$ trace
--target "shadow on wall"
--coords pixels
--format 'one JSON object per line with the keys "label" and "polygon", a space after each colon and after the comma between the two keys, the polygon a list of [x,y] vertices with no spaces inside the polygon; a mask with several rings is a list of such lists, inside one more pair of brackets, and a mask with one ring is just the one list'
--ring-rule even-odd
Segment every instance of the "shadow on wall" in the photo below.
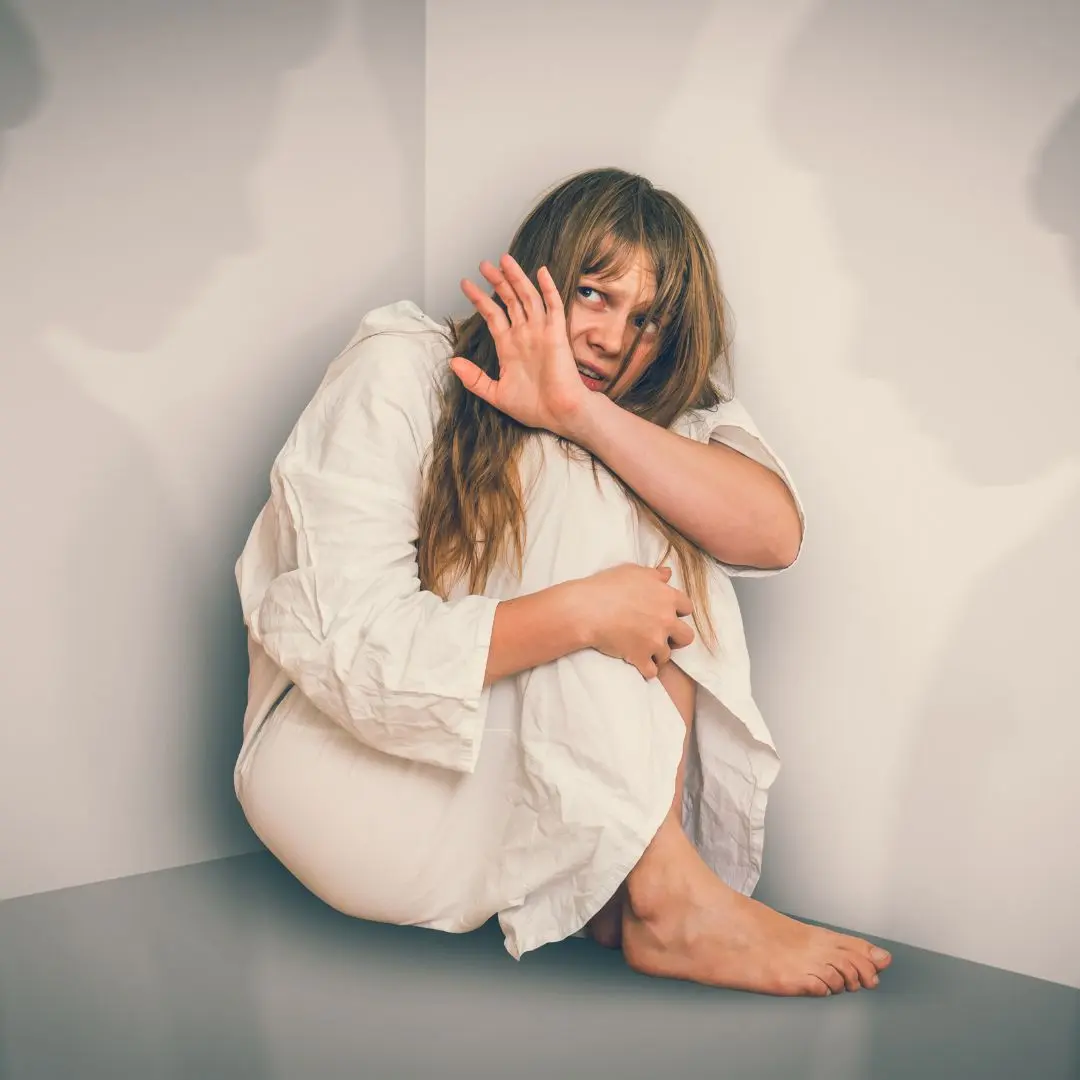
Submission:
{"label": "shadow on wall", "polygon": [[[0,5],[0,132],[15,128],[28,121],[38,108],[45,94],[44,73],[41,66],[41,59],[32,36],[22,20],[5,0]],[[4,144],[0,140],[0,170],[4,162]]]}
{"label": "shadow on wall", "polygon": [[[957,467],[974,483],[992,485],[1025,482],[1076,450],[1072,419],[1077,376],[1074,352],[1040,334],[1040,318],[1059,316],[1054,297],[1028,272],[1022,252],[1034,240],[1031,225],[1022,215],[1024,168],[1049,118],[1031,116],[1031,87],[1053,77],[1069,86],[1080,59],[1080,7],[1042,0],[1018,9],[966,0],[893,5],[884,0],[842,0],[821,5],[790,46],[773,104],[773,123],[783,146],[815,176],[862,304],[861,326],[851,359],[860,373],[895,387],[916,423],[949,451]],[[1002,437],[1001,418],[1009,417],[1009,437]]]}
{"label": "shadow on wall", "polygon": [[[31,19],[0,0],[0,236],[0,292],[15,299],[0,325],[0,349],[5,361],[5,394],[0,399],[1,467],[8,503],[3,542],[8,570],[0,586],[0,607],[7,613],[8,715],[0,742],[0,817],[21,822],[18,839],[7,829],[0,852],[0,897],[130,872],[199,850],[208,837],[237,837],[245,830],[231,792],[231,767],[238,745],[247,665],[231,566],[253,514],[253,504],[238,505],[230,529],[237,547],[206,558],[178,513],[146,448],[122,420],[88,396],[58,364],[47,340],[58,329],[95,347],[136,353],[158,344],[224,257],[249,249],[256,239],[248,208],[248,178],[271,133],[282,76],[315,53],[330,31],[331,2],[267,0],[254,23],[248,5],[211,2],[129,4],[120,0],[34,5]],[[182,408],[183,384],[162,389]],[[206,434],[225,417],[205,416]]]}
{"label": "shadow on wall", "polygon": [[[913,421],[947,451],[954,466],[975,485],[1022,484],[1080,461],[1080,437],[1074,416],[1080,388],[1080,347],[1057,328],[1075,324],[1068,293],[1031,274],[1024,249],[1044,255],[1047,231],[1061,237],[1061,255],[1073,262],[1072,298],[1080,302],[1080,101],[1061,116],[1043,116],[1034,102],[1080,90],[1080,7],[1044,0],[1021,8],[969,0],[896,5],[886,0],[845,0],[819,6],[790,43],[771,116],[783,146],[815,177],[862,303],[852,364],[898,391]],[[1051,521],[979,584],[943,648],[909,744],[914,748],[897,801],[887,908],[889,932],[900,939],[1080,986],[1079,870],[1074,825],[1080,818],[1080,730],[1075,722],[1080,680],[1075,654],[1075,613],[1080,603],[1080,499],[1064,500]]]}

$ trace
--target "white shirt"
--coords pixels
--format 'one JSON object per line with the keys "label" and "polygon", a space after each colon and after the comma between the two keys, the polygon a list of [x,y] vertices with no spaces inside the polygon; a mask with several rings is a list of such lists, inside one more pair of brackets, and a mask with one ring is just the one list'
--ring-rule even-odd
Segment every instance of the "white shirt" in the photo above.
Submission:
{"label": "white shirt", "polygon": [[[599,492],[589,463],[568,458],[547,432],[530,439],[522,459],[528,538],[522,577],[499,566],[481,595],[467,595],[461,586],[446,601],[420,588],[415,552],[421,472],[437,416],[437,383],[452,376],[444,330],[409,301],[371,311],[331,366],[273,465],[270,494],[236,566],[250,655],[249,701],[244,720],[245,748],[283,693],[294,683],[314,708],[373,749],[401,759],[471,774],[488,728],[513,729],[520,748],[505,794],[506,814],[484,872],[513,956],[577,932],[615,890],[647,846],[669,807],[686,727],[662,686],[620,661],[588,649],[483,688],[495,608],[500,601],[628,561],[656,565],[666,546],[601,469]],[[708,865],[730,886],[749,895],[760,876],[766,799],[780,765],[774,744],[751,693],[749,660],[732,576],[775,573],[709,561],[708,594],[720,647],[714,656],[697,639],[672,657],[699,685],[684,794],[683,825]],[[803,511],[788,474],[737,400],[683,415],[673,429],[698,441],[718,440],[764,464],[783,478]],[[676,560],[671,584],[681,586]]]}

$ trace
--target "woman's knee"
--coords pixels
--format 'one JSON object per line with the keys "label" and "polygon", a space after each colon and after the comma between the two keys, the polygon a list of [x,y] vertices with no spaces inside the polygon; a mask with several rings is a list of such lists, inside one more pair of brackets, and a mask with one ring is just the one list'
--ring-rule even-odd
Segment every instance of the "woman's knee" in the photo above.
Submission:
{"label": "woman's knee", "polygon": [[435,832],[438,820],[420,821],[417,816],[431,809],[419,791],[411,802],[408,768],[364,748],[355,748],[344,732],[323,731],[276,717],[274,730],[266,733],[250,759],[238,788],[238,798],[250,826],[269,851],[311,892],[343,914],[372,921],[407,924],[426,921],[435,898],[427,880],[429,839]]}

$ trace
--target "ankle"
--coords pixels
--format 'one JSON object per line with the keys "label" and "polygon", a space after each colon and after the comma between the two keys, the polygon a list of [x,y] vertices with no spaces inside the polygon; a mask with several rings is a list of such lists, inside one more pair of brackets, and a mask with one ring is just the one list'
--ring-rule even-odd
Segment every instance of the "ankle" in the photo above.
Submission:
{"label": "ankle", "polygon": [[697,855],[674,816],[670,814],[661,826],[649,847],[626,880],[626,905],[632,915],[639,920],[653,921],[662,917],[687,896],[693,882],[692,864]]}

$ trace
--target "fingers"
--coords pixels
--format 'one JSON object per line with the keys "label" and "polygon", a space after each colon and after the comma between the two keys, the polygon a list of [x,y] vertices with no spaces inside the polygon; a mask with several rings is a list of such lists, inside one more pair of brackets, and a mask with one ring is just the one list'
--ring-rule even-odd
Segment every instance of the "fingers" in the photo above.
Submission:
{"label": "fingers", "polygon": [[[562,345],[568,351],[566,316],[555,282],[546,267],[542,267],[537,276],[543,296],[510,253],[505,253],[497,266],[486,260],[480,262],[480,272],[493,289],[500,303],[466,278],[461,281],[462,290],[486,322],[499,354],[501,375],[505,364],[515,359],[514,350],[523,343],[512,331],[523,332],[531,324],[543,332],[549,344]],[[476,395],[493,404],[492,394],[497,392],[496,385],[485,376],[468,371],[468,382],[463,376],[463,383]]]}
{"label": "fingers", "polygon": [[549,271],[545,265],[540,270],[537,275],[542,297],[553,325],[560,326],[565,326],[565,314],[561,297]]}
{"label": "fingers", "polygon": [[649,680],[657,678],[659,669],[655,663],[651,658],[643,662],[633,662],[633,666],[637,669],[644,679]]}
{"label": "fingers", "polygon": [[510,326],[508,316],[498,304],[486,293],[468,279],[462,279],[460,286],[463,292],[481,314],[485,320],[493,336],[497,338],[506,333]]}
{"label": "fingers", "polygon": [[483,400],[497,407],[498,383],[487,375],[472,361],[462,357],[453,357],[450,361],[450,366],[455,375],[460,379],[465,388]]}
{"label": "fingers", "polygon": [[500,266],[507,280],[512,287],[529,318],[542,319],[545,313],[543,301],[539,293],[531,281],[513,257],[505,253],[500,260]]}
{"label": "fingers", "polygon": [[[506,326],[519,325],[533,318],[542,319],[545,314],[552,315],[552,324],[564,325],[565,317],[562,301],[554,281],[546,267],[542,267],[537,276],[540,287],[539,293],[528,276],[512,256],[507,253],[503,255],[498,266],[486,260],[480,263],[480,271],[506,306],[506,313],[503,317]],[[462,287],[468,297],[481,312],[494,333],[498,322],[492,309],[501,310],[489,297],[470,282],[463,282]]]}
{"label": "fingers", "polygon": [[651,646],[646,645],[622,656],[624,661],[635,667],[645,680],[657,679],[660,670],[669,658],[670,652],[665,657],[663,645],[655,647],[651,655],[643,650]]}
{"label": "fingers", "polygon": [[668,641],[672,648],[682,648],[691,644],[695,638],[695,633],[692,627],[680,621],[674,624],[669,635]]}
{"label": "fingers", "polygon": [[672,650],[670,646],[665,643],[656,647],[646,661],[631,661],[646,680],[658,678],[660,672],[671,660]]}
{"label": "fingers", "polygon": [[[685,647],[691,644],[695,639],[695,633],[692,627],[685,623],[678,621],[671,626],[668,638],[669,645],[672,649]],[[671,587],[674,597],[676,609],[676,615],[682,618],[693,614],[693,604],[688,595],[677,588]],[[658,573],[665,584],[669,583],[672,575],[672,567],[664,565],[657,568]]]}
{"label": "fingers", "polygon": [[[693,604],[687,593],[672,586],[676,607],[677,614],[681,617],[693,615]],[[672,567],[664,565],[657,568],[662,580],[665,584],[669,583],[672,575]]]}
{"label": "fingers", "polygon": [[493,287],[505,305],[509,316],[510,326],[519,325],[527,320],[527,314],[517,294],[500,269],[490,262],[485,260],[479,266],[482,275]]}
{"label": "fingers", "polygon": [[693,614],[693,604],[688,595],[681,590],[673,588],[676,612],[679,617],[685,617]]}

